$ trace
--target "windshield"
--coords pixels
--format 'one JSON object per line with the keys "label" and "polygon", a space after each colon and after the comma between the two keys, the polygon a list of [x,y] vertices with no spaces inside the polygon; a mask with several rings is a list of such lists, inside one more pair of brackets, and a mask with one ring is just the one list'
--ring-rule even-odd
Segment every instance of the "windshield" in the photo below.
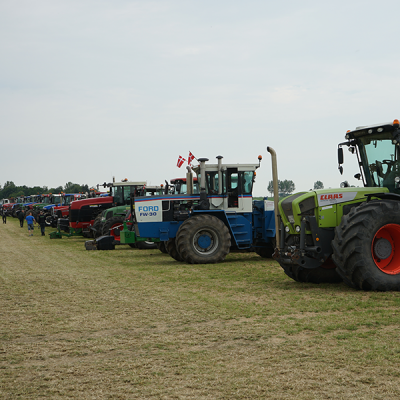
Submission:
{"label": "windshield", "polygon": [[61,196],[59,195],[55,196],[53,196],[53,203],[57,204],[61,202],[62,200],[61,201]]}
{"label": "windshield", "polygon": [[131,192],[134,196],[138,194],[138,190],[137,187],[133,186],[115,186],[111,188],[111,195],[112,195],[114,199],[114,203],[120,205],[128,205],[130,202],[130,198]]}
{"label": "windshield", "polygon": [[395,190],[395,177],[400,176],[400,170],[398,149],[396,147],[392,142],[392,134],[378,134],[376,135],[370,135],[359,138],[360,142],[359,146],[360,154],[368,186],[379,187],[387,187],[390,192],[398,192],[398,189]]}
{"label": "windshield", "polygon": [[74,196],[65,196],[64,199],[64,204],[66,205],[70,205],[73,200]]}

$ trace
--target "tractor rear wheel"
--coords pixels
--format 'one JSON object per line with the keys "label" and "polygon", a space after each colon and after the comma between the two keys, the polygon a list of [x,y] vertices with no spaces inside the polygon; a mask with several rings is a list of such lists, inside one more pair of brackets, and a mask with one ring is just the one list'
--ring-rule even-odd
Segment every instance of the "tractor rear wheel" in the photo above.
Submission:
{"label": "tractor rear wheel", "polygon": [[176,236],[177,247],[180,254],[185,261],[192,264],[198,264],[217,263],[223,261],[230,250],[231,242],[231,237],[227,227],[220,219],[207,214],[192,217],[186,220],[180,227]]}
{"label": "tractor rear wheel", "polygon": [[102,233],[104,235],[110,235],[114,237],[114,241],[120,242],[120,232],[123,228],[123,226],[124,218],[119,216],[115,216],[110,218],[105,222],[103,226]]}
{"label": "tractor rear wheel", "polygon": [[330,258],[323,264],[319,267],[311,269],[304,268],[297,264],[292,264],[280,263],[286,275],[292,279],[298,282],[307,283],[313,283],[317,284],[322,283],[339,283],[343,281],[341,277],[336,270],[336,266]]}
{"label": "tractor rear wheel", "polygon": [[165,242],[165,247],[167,251],[168,254],[177,261],[183,261],[183,259],[179,253],[177,249],[175,237]]}
{"label": "tractor rear wheel", "polygon": [[378,200],[364,203],[350,211],[347,215],[343,216],[342,221],[335,231],[335,237],[332,243],[334,261],[340,274],[346,283],[355,288],[365,290],[390,291],[388,290],[400,291],[400,202],[391,200]]}

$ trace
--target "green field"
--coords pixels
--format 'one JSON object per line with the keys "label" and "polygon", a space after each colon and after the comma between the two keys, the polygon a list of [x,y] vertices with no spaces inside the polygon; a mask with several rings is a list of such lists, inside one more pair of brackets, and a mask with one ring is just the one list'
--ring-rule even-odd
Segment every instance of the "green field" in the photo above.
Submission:
{"label": "green field", "polygon": [[156,250],[135,250],[121,245],[114,251],[85,251],[83,238],[49,239],[41,236],[36,228],[33,238],[28,236],[26,227],[21,229],[17,220],[8,217],[7,225],[0,225],[0,314],[0,399],[72,398],[77,399],[389,399],[400,398],[400,315],[400,293],[357,292],[344,285],[321,285],[299,284],[286,277],[276,262],[263,259],[252,253],[230,254],[224,263],[215,265],[190,265],[178,262]]}

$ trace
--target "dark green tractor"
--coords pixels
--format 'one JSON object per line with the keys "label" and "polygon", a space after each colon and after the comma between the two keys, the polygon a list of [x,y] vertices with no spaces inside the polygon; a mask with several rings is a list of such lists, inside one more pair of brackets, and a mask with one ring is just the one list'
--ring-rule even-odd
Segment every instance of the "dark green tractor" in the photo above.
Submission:
{"label": "dark green tractor", "polygon": [[362,127],[347,132],[346,141],[338,145],[339,172],[343,173],[343,148],[347,147],[350,152],[357,157],[360,170],[354,177],[362,182],[363,187],[349,187],[348,182],[343,182],[340,188],[319,190],[297,193],[287,197],[279,202],[279,240],[274,256],[289,277],[299,282],[310,282],[315,283],[343,281],[352,287],[365,290],[400,290],[400,138],[399,121],[394,119],[393,123],[388,123]]}

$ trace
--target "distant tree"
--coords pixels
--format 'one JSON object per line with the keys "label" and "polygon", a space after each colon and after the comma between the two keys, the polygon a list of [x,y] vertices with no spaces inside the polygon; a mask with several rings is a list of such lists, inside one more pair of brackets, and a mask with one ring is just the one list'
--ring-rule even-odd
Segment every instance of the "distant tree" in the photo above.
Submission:
{"label": "distant tree", "polygon": [[16,190],[19,188],[15,188],[17,189],[11,193],[8,197],[13,198],[25,196],[25,194],[23,190]]}
{"label": "distant tree", "polygon": [[286,180],[282,181],[278,181],[278,185],[280,193],[282,193],[283,196],[286,196],[292,193],[295,189],[295,185],[293,181],[291,180]]}
{"label": "distant tree", "polygon": [[50,188],[48,192],[51,193],[55,194],[56,193],[61,193],[63,191],[63,187],[61,186],[59,186],[55,188]]}
{"label": "distant tree", "polygon": [[269,181],[269,183],[267,187],[267,190],[271,195],[272,196],[274,192],[273,181]]}
{"label": "distant tree", "polygon": [[77,184],[70,182],[69,182],[65,185],[64,190],[67,193],[73,193],[88,192],[89,190],[88,185],[83,185]]}
{"label": "distant tree", "polygon": [[314,190],[323,189],[324,189],[324,186],[322,182],[318,180],[318,182],[317,180],[314,184]]}
{"label": "distant tree", "polygon": [[74,184],[71,182],[67,182],[64,187],[64,191],[67,192],[72,192],[72,189],[71,191],[72,187],[76,184]]}
{"label": "distant tree", "polygon": [[[279,196],[282,197],[286,196],[292,193],[295,189],[295,185],[293,181],[291,180],[283,180],[285,181],[278,180],[278,184]],[[270,192],[272,196],[274,192],[273,184],[273,181],[269,181],[269,183],[267,187],[268,192]]]}
{"label": "distant tree", "polygon": [[16,188],[15,184],[11,181],[7,181],[4,185],[3,189],[1,193],[1,198],[7,198],[12,197],[12,193],[15,192],[16,192]]}

